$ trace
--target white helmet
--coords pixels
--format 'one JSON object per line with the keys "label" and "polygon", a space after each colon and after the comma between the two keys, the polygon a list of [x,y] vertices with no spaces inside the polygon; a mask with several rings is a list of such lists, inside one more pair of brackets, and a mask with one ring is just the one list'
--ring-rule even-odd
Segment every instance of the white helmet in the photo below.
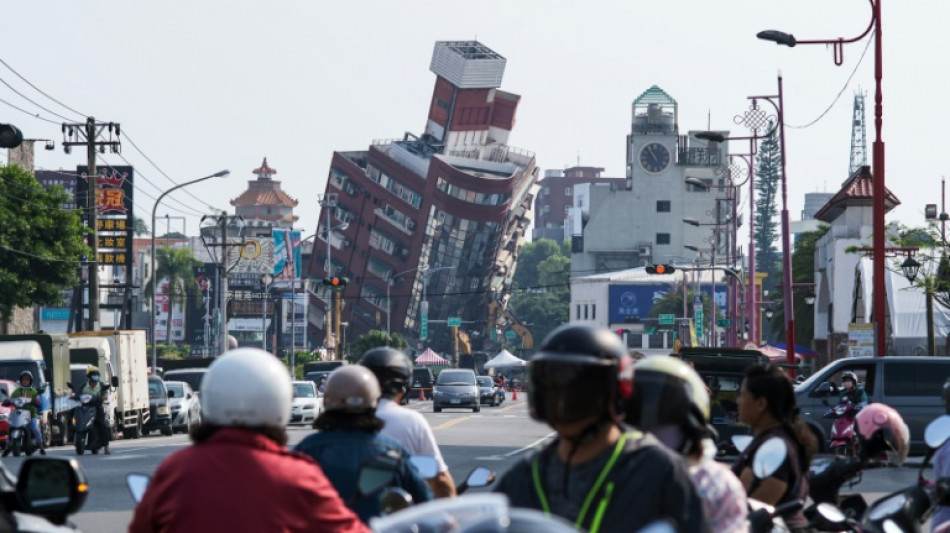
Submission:
{"label": "white helmet", "polygon": [[285,428],[289,419],[292,400],[292,383],[287,369],[272,355],[260,349],[244,347],[227,352],[211,364],[202,381],[201,392],[201,411],[203,420],[211,424],[222,426]]}

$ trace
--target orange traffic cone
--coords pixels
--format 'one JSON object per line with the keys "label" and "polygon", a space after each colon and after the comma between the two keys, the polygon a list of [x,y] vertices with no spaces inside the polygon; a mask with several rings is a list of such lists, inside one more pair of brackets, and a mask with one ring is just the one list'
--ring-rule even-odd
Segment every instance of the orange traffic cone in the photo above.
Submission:
{"label": "orange traffic cone", "polygon": [[512,390],[512,400],[517,400],[517,390],[516,388]]}

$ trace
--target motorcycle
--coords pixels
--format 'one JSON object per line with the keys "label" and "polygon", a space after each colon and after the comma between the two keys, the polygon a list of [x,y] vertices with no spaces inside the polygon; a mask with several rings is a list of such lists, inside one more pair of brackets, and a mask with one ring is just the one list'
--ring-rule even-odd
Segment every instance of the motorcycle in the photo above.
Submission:
{"label": "motorcycle", "polygon": [[81,394],[79,398],[79,405],[74,408],[72,420],[74,428],[74,444],[77,455],[83,455],[85,450],[89,450],[93,455],[98,454],[99,450],[105,445],[95,426],[95,420],[98,406],[101,400],[93,394]]}
{"label": "motorcycle", "polygon": [[822,416],[823,418],[834,419],[831,434],[830,450],[833,454],[838,455],[857,456],[857,444],[855,424],[855,419],[859,409],[849,402],[844,402],[832,408]]}
{"label": "motorcycle", "polygon": [[[783,519],[803,509],[804,503],[800,499],[774,506],[749,498],[749,511],[748,515],[749,529],[750,533],[765,533],[770,532],[777,533],[790,531]],[[773,437],[766,441],[758,448],[752,461],[752,468],[755,478],[748,492],[753,492],[761,481],[775,473],[785,461],[787,454],[786,443],[780,437]],[[746,435],[734,435],[731,442],[741,454],[750,444],[754,437]]]}
{"label": "motorcycle", "polygon": [[879,468],[889,466],[887,462],[878,460],[864,460],[858,457],[835,455],[818,455],[813,459],[809,468],[809,495],[814,503],[805,510],[805,515],[810,521],[814,519],[818,504],[825,503],[832,504],[842,511],[847,517],[857,520],[863,515],[868,506],[866,501],[860,493],[841,495],[840,491],[844,485],[853,486],[861,482],[863,470]]}
{"label": "motorcycle", "polygon": [[31,412],[27,407],[32,403],[34,403],[32,399],[25,397],[18,397],[8,400],[13,406],[13,410],[10,414],[8,419],[9,433],[7,444],[15,457],[18,457],[23,452],[28,456],[33,454],[38,448],[38,443],[35,442],[31,424],[32,416]]}

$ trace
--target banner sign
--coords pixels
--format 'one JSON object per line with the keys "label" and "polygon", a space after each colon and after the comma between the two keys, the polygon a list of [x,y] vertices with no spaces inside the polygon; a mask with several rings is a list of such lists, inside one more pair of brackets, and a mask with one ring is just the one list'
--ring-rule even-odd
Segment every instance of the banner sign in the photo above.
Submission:
{"label": "banner sign", "polygon": [[[100,266],[118,266],[131,268],[133,261],[132,249],[134,232],[133,183],[133,168],[129,166],[117,166],[97,167],[96,191],[97,217],[96,223],[98,256],[97,260]],[[79,176],[76,182],[76,204],[83,209],[88,208],[88,166],[77,166],[77,172]],[[84,222],[89,225],[88,216],[83,216]]]}

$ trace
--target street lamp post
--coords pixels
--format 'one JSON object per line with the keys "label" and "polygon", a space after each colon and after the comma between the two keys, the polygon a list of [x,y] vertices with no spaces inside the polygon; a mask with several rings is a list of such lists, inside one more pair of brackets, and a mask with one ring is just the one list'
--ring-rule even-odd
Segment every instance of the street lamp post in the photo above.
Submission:
{"label": "street lamp post", "polygon": [[429,277],[432,273],[444,270],[454,269],[457,266],[451,266],[431,268],[429,265],[424,265],[418,268],[423,272],[423,298],[421,305],[422,314],[425,316],[427,321],[428,310],[427,289]]}
{"label": "street lamp post", "polygon": [[[886,294],[885,273],[886,269],[885,222],[885,148],[881,133],[883,118],[881,0],[869,0],[872,12],[871,20],[865,31],[856,37],[849,39],[796,40],[793,35],[774,30],[768,30],[757,33],[757,38],[792,47],[798,44],[817,44],[832,45],[834,63],[838,66],[843,65],[843,45],[861,40],[873,30],[875,43],[875,139],[872,146],[873,219],[872,232],[872,260],[873,264],[872,301],[873,316],[876,326],[877,356],[885,355],[887,342],[886,319]],[[784,152],[784,141],[781,148]]]}
{"label": "street lamp post", "polygon": [[269,294],[269,289],[274,279],[273,275],[269,274],[265,274],[260,278],[264,289],[261,295],[262,331],[262,349],[267,352],[267,338],[266,315],[266,311]]}
{"label": "street lamp post", "polygon": [[[335,207],[336,203],[336,196],[326,195],[329,197],[322,203],[327,209],[327,223],[325,231],[319,231],[313,235],[325,235],[327,246],[327,254],[325,271],[328,278],[333,276],[333,271],[331,251],[331,236],[334,231],[338,230],[346,230],[349,226],[349,222],[345,221],[335,226],[331,226],[330,211],[329,207]],[[332,338],[331,330],[333,322],[333,298],[331,293],[327,300],[326,339]],[[339,360],[339,353],[335,345],[339,343],[339,339],[334,338],[334,352],[337,356],[335,360]]]}
{"label": "street lamp post", "polygon": [[[153,206],[151,217],[151,242],[150,251],[151,273],[151,283],[152,301],[150,313],[150,328],[152,336],[152,346],[151,361],[153,369],[157,367],[156,305],[157,268],[155,256],[156,252],[156,238],[155,233],[156,215],[157,207],[165,196],[179,189],[208,179],[220,177],[226,177],[230,175],[229,170],[222,170],[213,174],[177,185],[163,192],[156,200]],[[169,309],[169,319],[171,316],[171,309]],[[168,338],[166,342],[171,341]]]}

